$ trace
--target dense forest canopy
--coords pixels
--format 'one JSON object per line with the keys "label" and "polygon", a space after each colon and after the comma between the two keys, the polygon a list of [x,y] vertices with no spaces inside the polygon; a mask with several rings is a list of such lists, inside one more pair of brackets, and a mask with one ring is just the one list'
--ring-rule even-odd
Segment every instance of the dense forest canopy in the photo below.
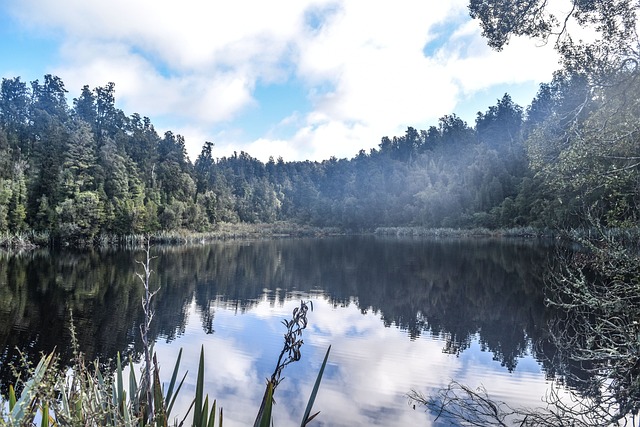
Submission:
{"label": "dense forest canopy", "polygon": [[360,152],[351,159],[331,159],[320,162],[284,162],[281,158],[264,163],[243,152],[216,159],[213,142],[206,142],[193,164],[186,155],[184,137],[168,132],[159,136],[149,118],[134,114],[128,116],[115,106],[115,84],[92,89],[85,85],[70,105],[63,81],[51,74],[28,85],[18,77],[1,81],[0,106],[0,232],[47,231],[59,239],[74,243],[89,242],[101,234],[121,235],[179,229],[206,231],[223,222],[265,222],[284,221],[365,231],[384,226],[465,227],[541,227],[578,226],[586,211],[596,212],[607,225],[626,225],[637,221],[638,183],[638,155],[637,128],[639,89],[634,75],[624,84],[594,89],[584,77],[566,73],[558,73],[552,82],[542,84],[537,95],[525,110],[506,95],[477,116],[473,127],[454,114],[445,116],[424,131],[409,126],[404,135],[382,138],[378,148]]}
{"label": "dense forest canopy", "polygon": [[[228,157],[214,157],[214,143],[206,142],[194,163],[186,155],[184,137],[170,132],[159,136],[149,118],[135,113],[128,115],[115,106],[115,83],[92,89],[85,85],[70,103],[67,89],[60,78],[49,74],[28,84],[19,77],[3,79],[0,89],[0,233],[48,232],[55,239],[75,244],[90,243],[102,235],[119,235],[176,230],[208,231],[223,223],[266,223],[281,221],[364,231],[387,226],[486,228],[530,227],[544,228],[581,226],[587,216],[607,226],[635,226],[638,219],[640,149],[639,145],[640,87],[637,70],[636,1],[578,1],[564,17],[551,14],[545,0],[504,1],[471,0],[469,7],[471,16],[478,18],[490,45],[500,50],[515,34],[554,40],[564,62],[552,81],[541,84],[538,93],[526,109],[514,103],[508,93],[477,116],[472,126],[451,113],[423,131],[409,126],[404,135],[382,137],[378,148],[360,152],[351,159],[330,159],[320,162],[285,162],[280,158],[263,163],[243,151]],[[570,22],[592,29],[598,37],[591,43],[572,37]]]}

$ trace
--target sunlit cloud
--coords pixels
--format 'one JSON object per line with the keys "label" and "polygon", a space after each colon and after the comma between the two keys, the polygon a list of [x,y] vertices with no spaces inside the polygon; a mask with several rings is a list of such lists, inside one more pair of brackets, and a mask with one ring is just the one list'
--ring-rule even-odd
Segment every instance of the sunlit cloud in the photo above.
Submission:
{"label": "sunlit cloud", "polygon": [[[10,1],[7,9],[23,28],[38,36],[61,40],[56,63],[45,66],[63,79],[73,98],[84,84],[94,87],[115,82],[117,105],[126,112],[149,116],[158,129],[185,132],[188,153],[193,161],[206,140],[215,142],[219,157],[243,150],[264,161],[270,156],[294,160],[352,157],[361,149],[377,147],[381,137],[402,134],[408,125],[425,129],[443,115],[453,113],[476,93],[491,93],[485,109],[499,96],[489,90],[504,85],[548,81],[558,61],[550,46],[541,47],[531,40],[515,40],[501,53],[491,51],[480,35],[479,25],[467,16],[467,1],[435,2],[407,0],[391,3],[319,0],[262,2],[247,0],[223,3],[195,0],[184,3],[143,0],[132,3],[122,0],[105,3],[74,0]],[[267,129],[257,134],[252,120],[267,110],[277,93],[264,98],[257,96],[257,88],[275,84],[298,87],[307,103],[304,107],[295,103]],[[278,124],[294,116],[285,133]]]}

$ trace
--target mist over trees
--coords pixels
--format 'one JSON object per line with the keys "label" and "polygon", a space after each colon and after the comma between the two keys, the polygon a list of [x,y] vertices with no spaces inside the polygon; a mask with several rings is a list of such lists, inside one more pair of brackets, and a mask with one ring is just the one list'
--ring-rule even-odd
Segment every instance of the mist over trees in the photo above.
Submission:
{"label": "mist over trees", "polygon": [[382,137],[377,149],[362,150],[350,159],[333,158],[320,162],[286,162],[279,158],[264,163],[244,152],[216,158],[214,142],[205,142],[194,163],[187,157],[184,137],[170,132],[159,136],[149,118],[134,113],[128,116],[115,106],[115,84],[91,89],[86,85],[70,103],[63,80],[49,74],[28,84],[19,78],[3,79],[0,89],[0,233],[47,232],[60,241],[76,244],[88,244],[101,235],[117,235],[176,230],[209,231],[221,223],[269,223],[280,221],[361,231],[388,226],[484,228],[581,226],[587,210],[606,226],[623,226],[637,223],[638,179],[637,115],[640,86],[631,70],[626,84],[595,87],[584,75],[563,70],[549,83],[543,83],[528,108],[519,107],[507,93],[477,116],[472,126],[454,114],[444,116],[424,131],[409,126],[404,135]]}
{"label": "mist over trees", "polygon": [[[474,389],[455,381],[428,398],[415,391],[409,397],[444,419],[467,425],[577,426],[637,425],[640,406],[639,358],[637,349],[640,288],[638,269],[640,264],[638,235],[623,228],[637,228],[639,219],[640,115],[639,79],[640,45],[637,29],[637,15],[640,5],[636,0],[583,0],[571,2],[571,9],[555,16],[546,0],[470,0],[470,15],[479,20],[488,44],[499,51],[514,36],[526,36],[553,43],[561,57],[563,67],[551,82],[543,85],[527,110],[522,133],[528,168],[516,199],[526,194],[524,188],[530,185],[538,218],[549,218],[556,224],[575,227],[584,224],[591,228],[588,234],[572,233],[571,239],[579,249],[556,253],[559,270],[544,277],[545,304],[555,312],[547,322],[548,341],[557,349],[552,364],[560,385],[568,385],[567,397],[551,388],[539,408],[515,408],[493,399],[485,388]],[[593,38],[583,40],[585,28]]]}

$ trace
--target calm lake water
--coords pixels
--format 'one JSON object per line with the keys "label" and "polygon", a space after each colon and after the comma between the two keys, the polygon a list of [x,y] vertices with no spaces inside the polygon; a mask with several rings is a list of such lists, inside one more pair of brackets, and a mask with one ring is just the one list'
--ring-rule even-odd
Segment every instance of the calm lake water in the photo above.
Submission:
{"label": "calm lake water", "polygon": [[[484,385],[493,397],[517,405],[539,406],[549,384],[545,356],[534,343],[543,336],[547,315],[543,304],[542,277],[555,250],[542,242],[481,240],[424,240],[369,237],[338,237],[224,242],[192,247],[152,247],[152,286],[161,288],[154,301],[155,315],[152,330],[163,379],[168,380],[179,350],[183,348],[183,371],[189,371],[179,407],[186,408],[192,398],[200,348],[204,346],[206,358],[206,392],[224,408],[225,427],[251,425],[261,401],[266,377],[270,377],[281,349],[285,328],[281,323],[303,299],[314,303],[304,335],[301,360],[286,367],[276,393],[275,422],[277,426],[298,425],[327,347],[333,347],[314,409],[322,412],[311,425],[322,426],[372,425],[391,426],[431,426],[434,416],[408,404],[407,393],[413,389],[429,395],[453,379],[473,387]],[[142,286],[135,273],[141,271],[142,251],[111,251],[84,253],[38,251],[12,255],[0,253],[0,381],[4,391],[11,376],[8,364],[17,360],[17,347],[35,360],[38,354],[57,348],[65,361],[71,358],[69,324],[72,310],[80,346],[88,358],[113,359],[118,351],[139,360]]]}

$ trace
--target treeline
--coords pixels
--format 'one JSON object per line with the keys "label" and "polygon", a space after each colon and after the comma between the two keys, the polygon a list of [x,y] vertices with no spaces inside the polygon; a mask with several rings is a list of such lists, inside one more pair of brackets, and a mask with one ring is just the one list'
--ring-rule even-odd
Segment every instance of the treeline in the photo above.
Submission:
{"label": "treeline", "polygon": [[551,83],[541,85],[538,93],[526,110],[514,103],[508,94],[484,112],[478,113],[473,127],[452,113],[424,131],[409,127],[403,136],[383,137],[378,148],[360,152],[351,159],[331,159],[320,162],[284,162],[281,158],[264,163],[244,152],[227,157],[214,157],[214,144],[207,141],[193,164],[186,154],[184,138],[169,131],[160,137],[150,120],[135,113],[129,116],[115,106],[115,84],[95,88],[83,87],[79,96],[69,103],[63,80],[50,74],[28,85],[19,78],[3,79],[0,90],[0,233],[46,232],[56,241],[74,244],[92,243],[99,237],[177,230],[210,231],[221,223],[268,223],[280,221],[361,231],[388,226],[455,227],[578,227],[587,215],[611,226],[635,225],[638,218],[638,125],[640,90],[634,74],[614,85],[594,86],[579,76],[559,72]]}

